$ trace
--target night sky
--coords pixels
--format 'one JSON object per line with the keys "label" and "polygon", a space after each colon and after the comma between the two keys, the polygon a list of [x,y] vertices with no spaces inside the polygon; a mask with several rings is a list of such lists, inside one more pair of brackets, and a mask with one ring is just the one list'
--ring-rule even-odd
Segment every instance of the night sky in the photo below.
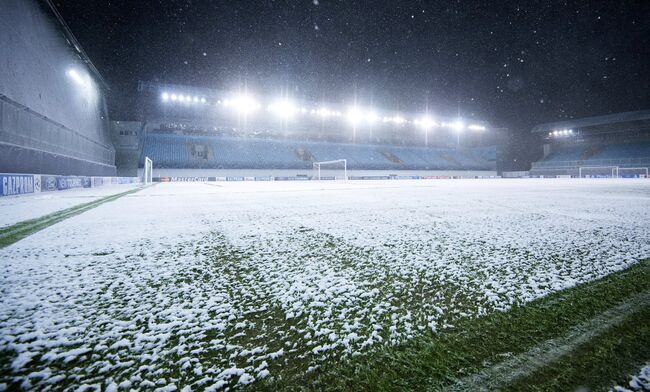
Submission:
{"label": "night sky", "polygon": [[260,95],[273,96],[286,91],[294,97],[348,103],[353,97],[374,107],[419,112],[428,107],[433,114],[472,116],[490,121],[496,127],[508,127],[513,135],[526,135],[534,124],[562,119],[650,108],[650,2],[541,1],[532,3],[480,1],[432,2],[377,1],[363,2],[319,0],[299,1],[99,1],[55,0],[56,5],[83,47],[112,88],[111,108],[113,119],[132,117],[129,111],[138,80],[154,80],[232,90],[245,83]]}

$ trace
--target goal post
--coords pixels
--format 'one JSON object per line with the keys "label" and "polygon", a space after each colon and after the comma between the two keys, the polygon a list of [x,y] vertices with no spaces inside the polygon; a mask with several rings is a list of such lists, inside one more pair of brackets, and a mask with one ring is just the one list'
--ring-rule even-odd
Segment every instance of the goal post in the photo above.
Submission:
{"label": "goal post", "polygon": [[[347,170],[347,159],[336,159],[336,160],[313,162],[313,168],[316,172],[315,175],[316,179],[320,180],[324,177],[322,175],[324,171],[332,172],[333,171],[342,171],[343,176],[342,177],[343,181],[348,179]],[[339,179],[336,173],[334,173],[334,179]]]}
{"label": "goal post", "polygon": [[619,174],[619,166],[580,166],[579,169],[579,178],[605,178],[609,177],[614,178],[618,178]]}
{"label": "goal post", "polygon": [[152,161],[149,157],[145,157],[144,162],[144,167],[142,179],[143,184],[146,185],[152,183],[153,173],[153,165]]}
{"label": "goal post", "polygon": [[619,176],[623,178],[629,177],[638,178],[648,178],[649,168],[647,167],[619,167],[618,170]]}

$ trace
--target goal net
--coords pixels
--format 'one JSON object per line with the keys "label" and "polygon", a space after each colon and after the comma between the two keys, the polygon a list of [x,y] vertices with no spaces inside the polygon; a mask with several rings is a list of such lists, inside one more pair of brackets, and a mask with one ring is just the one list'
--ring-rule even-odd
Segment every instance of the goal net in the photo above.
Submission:
{"label": "goal net", "polygon": [[319,162],[313,162],[313,178],[320,180],[348,180],[347,169],[347,159],[338,159],[336,160],[325,161]]}
{"label": "goal net", "polygon": [[619,166],[584,166],[579,168],[579,178],[618,178],[619,172]]}
{"label": "goal net", "polygon": [[619,177],[626,178],[648,178],[648,167],[628,167],[624,168],[620,166],[618,170]]}
{"label": "goal net", "polygon": [[149,157],[145,157],[144,164],[143,176],[142,181],[145,185],[152,183],[153,166],[152,161]]}

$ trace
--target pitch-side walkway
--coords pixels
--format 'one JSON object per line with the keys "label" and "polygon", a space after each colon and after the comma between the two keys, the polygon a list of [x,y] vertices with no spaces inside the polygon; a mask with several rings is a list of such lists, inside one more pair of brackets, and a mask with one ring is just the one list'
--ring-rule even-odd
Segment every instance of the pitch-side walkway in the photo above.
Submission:
{"label": "pitch-side walkway", "polygon": [[41,217],[20,222],[10,226],[6,227],[0,229],[0,248],[3,248],[16,242],[34,233],[68,218],[82,213],[103,204],[117,199],[123,196],[134,193],[145,187],[137,187],[126,191],[99,198],[87,203],[81,204],[52,213]]}

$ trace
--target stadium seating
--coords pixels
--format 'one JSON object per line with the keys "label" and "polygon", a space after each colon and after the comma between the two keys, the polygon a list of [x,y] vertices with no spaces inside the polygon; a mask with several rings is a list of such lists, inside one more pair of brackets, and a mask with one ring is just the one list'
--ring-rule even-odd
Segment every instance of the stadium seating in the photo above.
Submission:
{"label": "stadium seating", "polygon": [[555,148],[554,151],[542,160],[533,163],[530,172],[531,175],[553,175],[564,174],[577,175],[579,167],[616,166],[620,168],[633,167],[650,167],[650,140],[632,143],[596,144],[584,144],[561,146]]}
{"label": "stadium seating", "polygon": [[561,146],[555,150],[540,162],[536,162],[536,166],[554,167],[559,166],[572,166],[577,164],[584,165],[590,164],[625,165],[629,163],[643,163],[650,164],[650,142],[636,143],[612,144],[593,146],[595,145],[581,145]]}
{"label": "stadium seating", "polygon": [[392,169],[431,170],[494,170],[496,158],[495,146],[470,149],[433,148],[422,147],[316,142],[223,136],[200,136],[164,133],[149,133],[144,136],[141,160],[148,155],[155,163],[156,167],[163,168],[272,169],[310,169],[313,161],[325,161],[346,158],[350,169],[379,169],[388,170]]}

